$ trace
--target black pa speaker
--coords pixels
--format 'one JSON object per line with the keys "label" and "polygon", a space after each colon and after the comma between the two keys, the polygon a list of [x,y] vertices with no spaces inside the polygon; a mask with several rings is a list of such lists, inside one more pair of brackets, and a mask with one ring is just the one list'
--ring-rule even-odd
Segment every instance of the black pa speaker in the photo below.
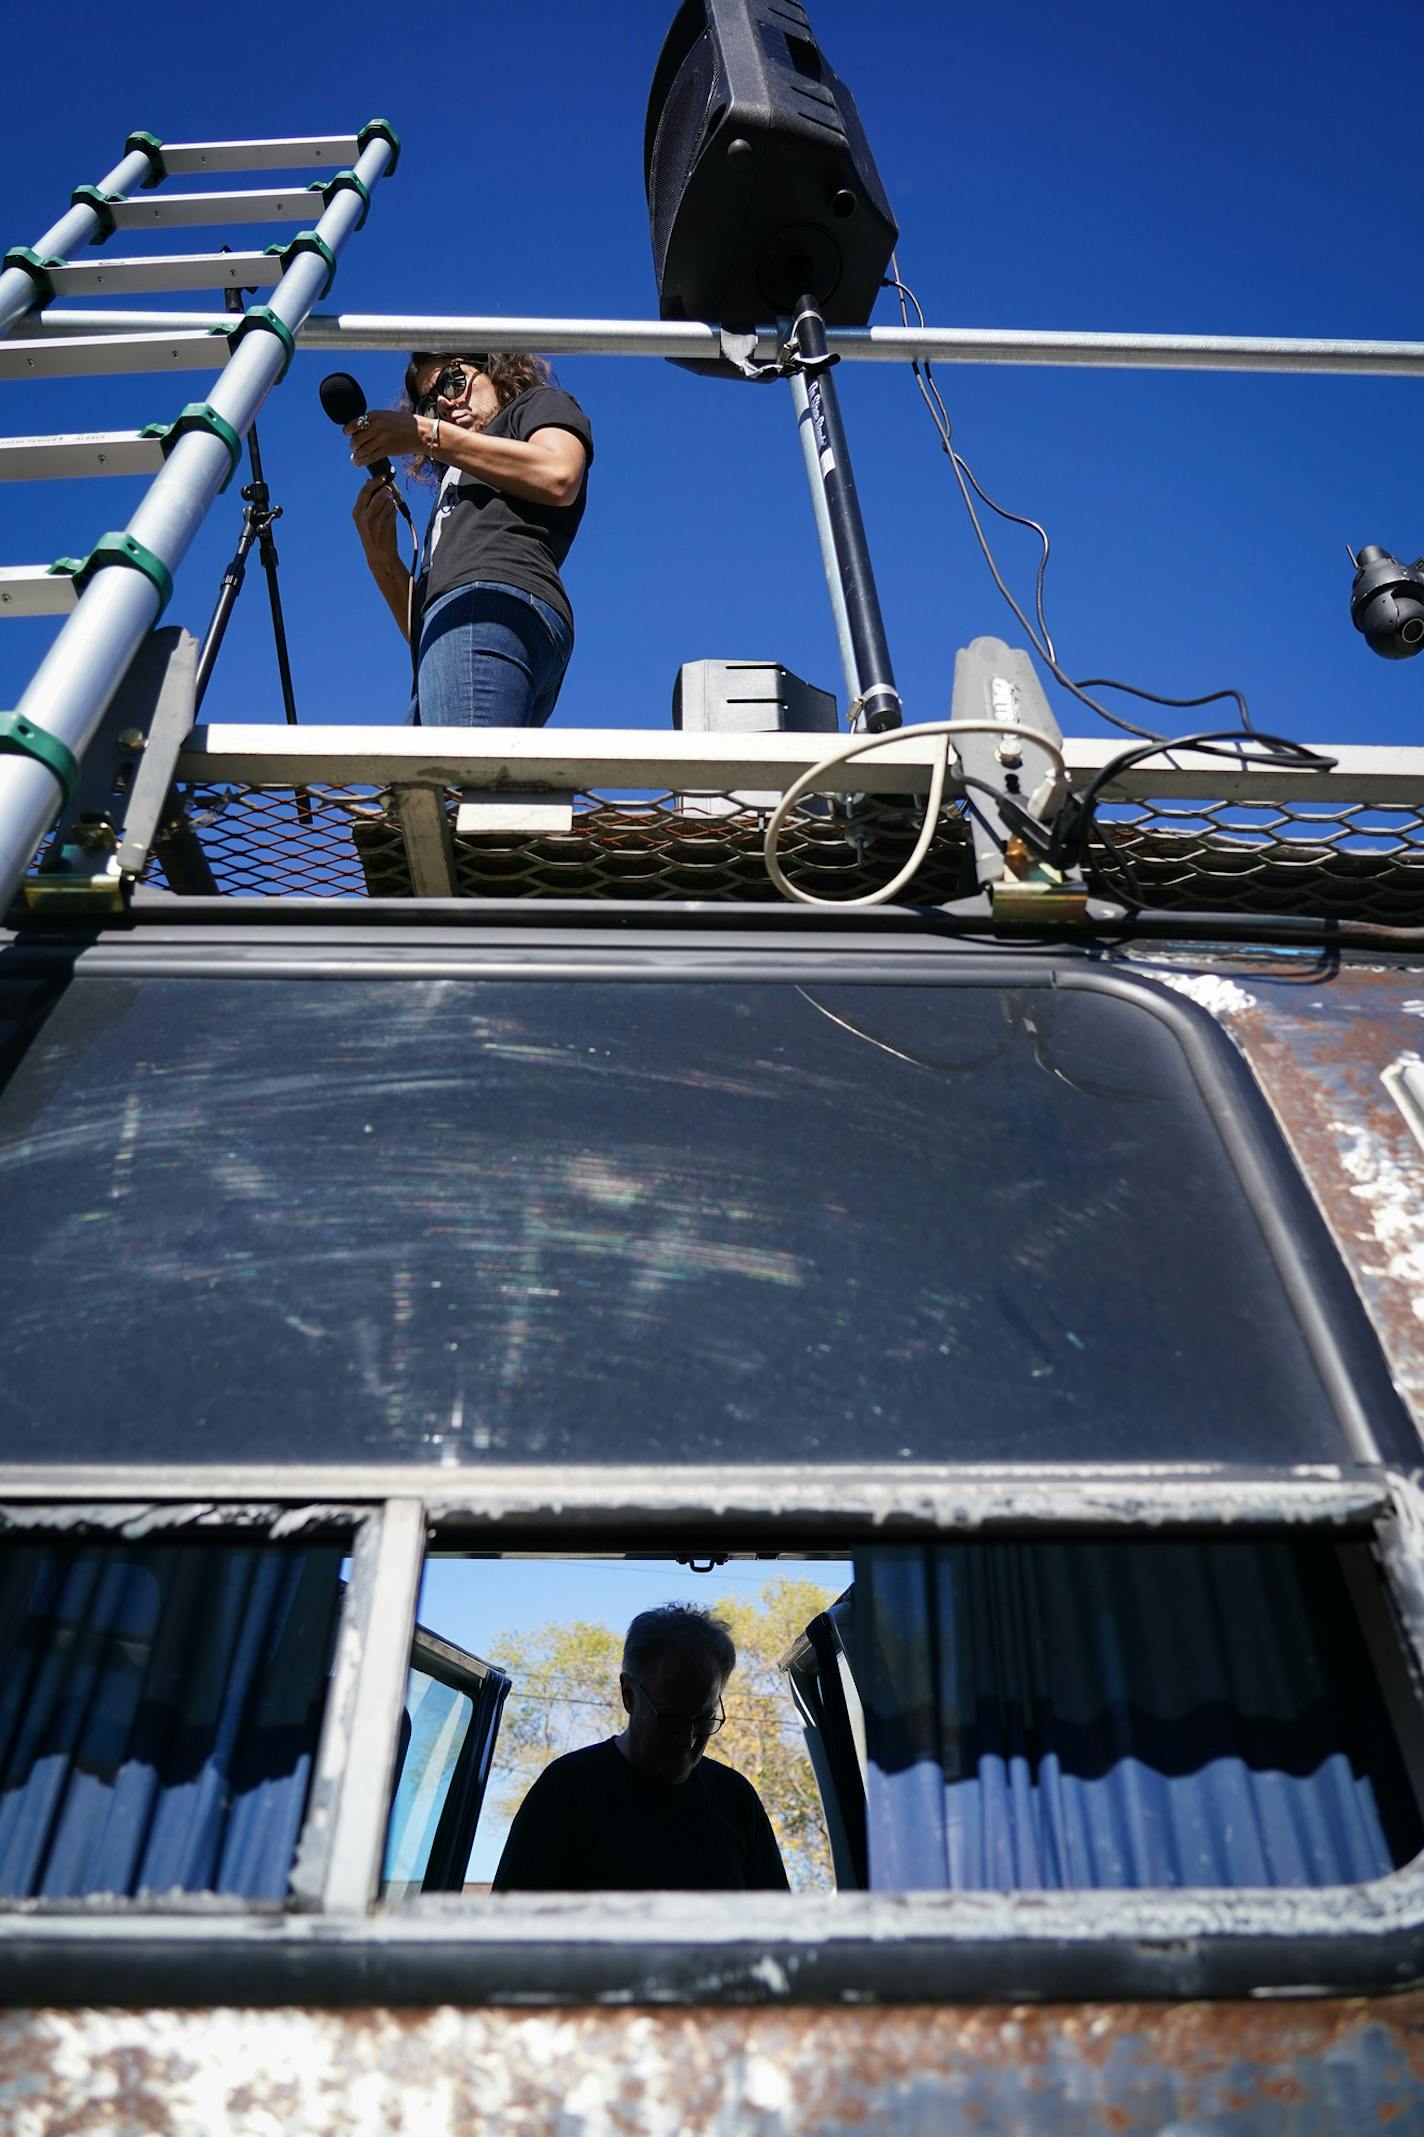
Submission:
{"label": "black pa speaker", "polygon": [[743,330],[792,312],[803,296],[814,296],[829,324],[866,324],[898,234],[852,98],[823,59],[800,0],[684,0],[666,38],[652,82],[645,131],[645,179],[662,318],[706,320]]}

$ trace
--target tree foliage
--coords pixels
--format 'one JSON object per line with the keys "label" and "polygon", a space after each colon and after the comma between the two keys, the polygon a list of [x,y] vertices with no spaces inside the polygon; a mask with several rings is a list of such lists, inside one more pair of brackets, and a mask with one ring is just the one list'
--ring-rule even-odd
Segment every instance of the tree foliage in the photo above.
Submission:
{"label": "tree foliage", "polygon": [[[709,1607],[730,1625],[739,1661],[725,1692],[726,1726],[710,1743],[709,1755],[739,1770],[754,1785],[771,1819],[794,1890],[832,1889],[833,1874],[817,1788],[781,1660],[808,1622],[833,1599],[828,1591],[808,1580],[772,1579],[751,1600],[719,1597]],[[544,1624],[498,1643],[490,1657],[513,1678],[496,1756],[509,1781],[498,1811],[511,1816],[537,1775],[558,1755],[618,1733],[625,1722],[618,1685],[623,1633],[604,1624],[576,1621]]]}

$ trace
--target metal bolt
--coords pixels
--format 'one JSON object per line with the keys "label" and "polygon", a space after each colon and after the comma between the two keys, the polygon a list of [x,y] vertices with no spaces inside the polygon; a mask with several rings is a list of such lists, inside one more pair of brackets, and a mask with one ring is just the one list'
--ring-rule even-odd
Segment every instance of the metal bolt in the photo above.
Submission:
{"label": "metal bolt", "polygon": [[1007,736],[996,745],[995,754],[997,760],[1002,766],[1015,767],[1021,765],[1023,753],[1021,744],[1017,737]]}
{"label": "metal bolt", "polygon": [[147,739],[142,730],[135,727],[129,727],[122,731],[118,738],[119,747],[126,752],[139,753],[147,747]]}

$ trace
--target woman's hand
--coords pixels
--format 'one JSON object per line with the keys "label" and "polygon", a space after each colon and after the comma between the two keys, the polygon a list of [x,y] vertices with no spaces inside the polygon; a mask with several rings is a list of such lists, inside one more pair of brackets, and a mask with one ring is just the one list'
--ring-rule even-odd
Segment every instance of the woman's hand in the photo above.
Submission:
{"label": "woman's hand", "polygon": [[395,498],[389,485],[372,479],[358,493],[353,512],[353,517],[368,565],[376,577],[383,578],[405,574],[400,558],[397,539]]}
{"label": "woman's hand", "polygon": [[351,458],[357,466],[364,467],[381,458],[393,458],[423,451],[423,438],[414,415],[407,412],[395,411],[371,411],[343,427],[344,433],[351,441]]}

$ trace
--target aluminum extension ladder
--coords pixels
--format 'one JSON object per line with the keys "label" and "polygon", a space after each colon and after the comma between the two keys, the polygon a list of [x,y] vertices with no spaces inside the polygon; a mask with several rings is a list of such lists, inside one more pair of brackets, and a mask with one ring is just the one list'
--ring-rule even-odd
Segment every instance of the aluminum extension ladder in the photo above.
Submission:
{"label": "aluminum extension ladder", "polygon": [[[0,481],[151,472],[153,479],[125,529],[102,534],[86,557],[0,567],[0,617],[65,615],[68,619],[13,712],[0,712],[0,914],[8,907],[45,835],[54,827],[43,874],[27,887],[32,900],[120,904],[165,825],[172,769],[193,717],[194,641],[177,631],[155,632],[177,569],[201,521],[238,466],[243,439],[271,388],[283,377],[310,309],[329,291],[346,239],[364,223],[377,182],[396,168],[400,141],[387,121],[376,119],[351,136],[170,144],[144,131],[129,135],[122,160],[98,183],[75,188],[69,210],[31,246],[11,247],[0,272],[0,381],[188,367],[207,368],[217,335],[226,335],[225,359],[206,397],[139,431],[0,438]],[[261,290],[273,285],[269,303],[251,305],[226,328],[130,333],[123,314],[105,332],[45,338],[34,316],[57,297],[240,288]],[[304,223],[320,195],[322,212],[313,225],[264,250],[80,257],[118,233],[175,227]],[[245,190],[161,191],[170,178],[340,167],[311,183]]]}

